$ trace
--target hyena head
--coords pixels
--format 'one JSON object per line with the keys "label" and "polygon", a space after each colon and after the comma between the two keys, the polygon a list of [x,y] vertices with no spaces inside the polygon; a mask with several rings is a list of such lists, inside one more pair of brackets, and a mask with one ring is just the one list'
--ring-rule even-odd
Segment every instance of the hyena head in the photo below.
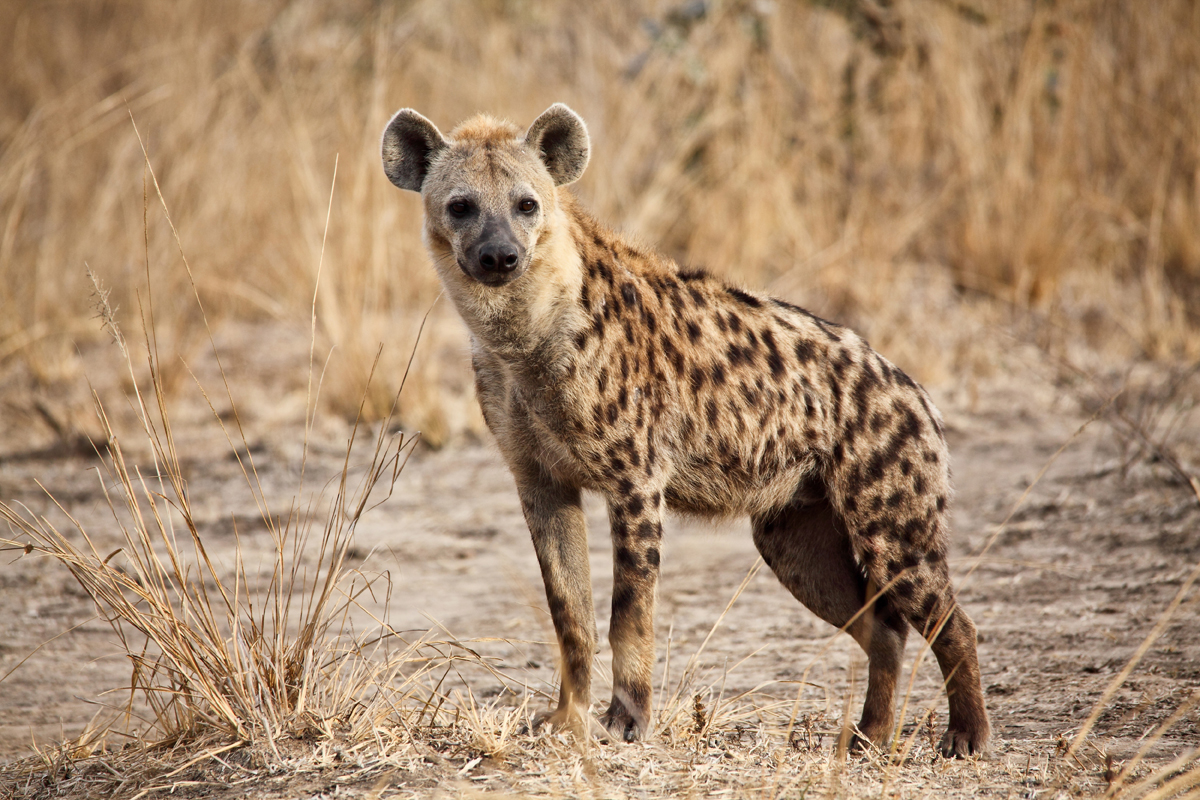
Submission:
{"label": "hyena head", "polygon": [[529,269],[558,214],[556,188],[579,179],[589,159],[589,138],[583,120],[565,105],[555,104],[545,111],[522,136],[517,127],[482,115],[469,120],[444,137],[433,123],[412,109],[402,109],[392,118],[382,137],[382,156],[385,173],[397,187],[421,193],[425,210],[425,239],[444,282],[449,286],[465,279],[483,287],[500,287],[517,280]]}

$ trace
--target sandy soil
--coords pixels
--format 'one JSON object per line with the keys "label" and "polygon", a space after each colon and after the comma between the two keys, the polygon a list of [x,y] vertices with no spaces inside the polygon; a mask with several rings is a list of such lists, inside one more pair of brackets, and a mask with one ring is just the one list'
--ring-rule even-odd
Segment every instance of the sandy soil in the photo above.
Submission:
{"label": "sandy soil", "polygon": [[[962,602],[979,626],[982,669],[999,759],[1027,765],[1053,752],[1061,737],[1071,737],[1148,634],[1200,558],[1200,502],[1165,464],[1130,447],[1130,438],[1102,418],[1083,427],[1087,417],[1071,387],[1000,382],[975,397],[938,396],[947,420],[957,486],[953,564]],[[423,631],[435,625],[466,641],[532,690],[549,691],[554,678],[552,636],[534,557],[510,477],[489,442],[465,442],[439,452],[418,451],[398,481],[392,498],[366,516],[356,538],[357,567],[391,575],[390,621],[397,629]],[[6,551],[0,571],[0,762],[81,731],[102,704],[116,704],[130,669],[110,631],[64,568],[47,560]],[[772,681],[809,680],[801,712],[837,721],[849,691],[857,718],[866,661],[848,637],[838,635],[794,601],[765,568],[753,577],[702,653],[696,686],[713,686],[727,697]],[[675,669],[697,650],[757,559],[746,525],[673,520],[668,529],[657,620],[661,675],[668,649]],[[1200,687],[1200,592],[1193,589],[1100,716],[1093,733],[1097,748],[1124,760],[1143,746],[1158,724]],[[232,518],[236,516],[247,563],[266,556],[270,546],[236,463],[201,409],[187,407],[177,417],[177,432],[209,551],[231,566]],[[0,500],[63,521],[37,480],[104,545],[118,542],[92,458],[31,444],[10,429],[9,442],[0,442]],[[264,413],[247,425],[263,484],[279,511],[295,496],[301,459],[299,430]],[[604,637],[611,580],[611,560],[603,504],[588,499],[596,605]],[[305,468],[316,488],[339,472],[346,427],[329,422],[312,445]],[[1200,743],[1200,709],[1193,708],[1149,750],[1149,761],[1161,763]],[[1200,465],[1200,419],[1168,410],[1175,424],[1168,443],[1186,467]],[[945,721],[936,665],[926,657],[917,669],[906,719],[933,705]],[[465,677],[477,699],[493,698],[502,688],[486,676]],[[598,658],[597,693],[606,699],[607,646]],[[794,696],[794,685],[763,688],[763,695]],[[916,636],[910,639],[905,681],[919,650]],[[1049,468],[1018,507],[1019,500],[1048,463]]]}

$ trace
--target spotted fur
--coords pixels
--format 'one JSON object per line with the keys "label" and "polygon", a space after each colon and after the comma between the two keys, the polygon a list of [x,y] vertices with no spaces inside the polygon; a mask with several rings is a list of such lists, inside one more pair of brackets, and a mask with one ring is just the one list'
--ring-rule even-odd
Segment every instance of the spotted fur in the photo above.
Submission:
{"label": "spotted fur", "polygon": [[597,491],[607,498],[615,561],[611,624],[615,694],[602,720],[609,733],[631,741],[649,728],[654,647],[653,618],[666,510],[711,517],[749,515],[758,551],[786,588],[820,617],[852,634],[869,656],[868,690],[859,729],[866,738],[881,744],[893,734],[895,690],[909,624],[929,638],[946,681],[951,714],[940,749],[947,755],[978,753],[987,745],[989,726],[980,686],[974,625],[954,599],[946,562],[951,477],[941,419],[925,391],[852,331],[783,301],[728,285],[702,271],[686,269],[598,223],[563,187],[581,174],[589,156],[586,128],[573,111],[556,104],[526,132],[487,117],[476,117],[446,136],[410,109],[399,112],[384,135],[384,169],[399,187],[421,191],[426,209],[425,238],[444,286],[471,332],[478,401],[514,476],[539,560],[563,659],[560,703],[546,721],[582,732],[590,702],[590,671],[596,640],[581,490]]}

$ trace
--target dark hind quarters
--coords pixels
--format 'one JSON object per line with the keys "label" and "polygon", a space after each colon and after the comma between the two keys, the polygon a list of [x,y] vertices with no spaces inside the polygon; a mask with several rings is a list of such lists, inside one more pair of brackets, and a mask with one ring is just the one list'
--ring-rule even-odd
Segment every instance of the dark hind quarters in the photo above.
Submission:
{"label": "dark hind quarters", "polygon": [[[909,624],[933,640],[931,647],[945,680],[950,709],[949,729],[941,747],[943,755],[966,756],[985,750],[989,727],[982,697],[974,626],[964,611],[956,606],[942,560],[932,571],[927,563],[911,570],[917,580],[909,580],[906,571],[895,586],[911,587],[911,592],[879,585],[865,577],[853,554],[850,538],[827,499],[799,503],[774,513],[752,518],[755,546],[783,585],[812,612],[833,626],[845,629],[863,649],[869,660],[868,686],[859,728],[874,744],[883,744],[891,737],[894,721],[894,701]],[[872,596],[875,602],[863,608]]]}
{"label": "dark hind quarters", "polygon": [[878,597],[870,609],[859,614],[870,595],[876,594],[855,558],[843,523],[837,516],[828,500],[810,493],[791,506],[771,514],[753,517],[752,521],[754,542],[764,560],[784,586],[802,603],[822,619],[840,629],[857,617],[854,628],[863,626],[866,620],[872,620],[897,632],[907,632],[907,623],[889,595]]}

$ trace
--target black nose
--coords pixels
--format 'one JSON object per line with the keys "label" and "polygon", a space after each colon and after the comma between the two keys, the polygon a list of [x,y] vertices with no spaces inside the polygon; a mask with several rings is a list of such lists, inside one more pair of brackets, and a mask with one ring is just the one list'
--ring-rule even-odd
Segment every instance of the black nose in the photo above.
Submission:
{"label": "black nose", "polygon": [[485,272],[500,273],[510,272],[516,268],[518,261],[518,253],[514,244],[507,242],[498,242],[492,244],[484,245],[479,252],[479,262],[481,267]]}

